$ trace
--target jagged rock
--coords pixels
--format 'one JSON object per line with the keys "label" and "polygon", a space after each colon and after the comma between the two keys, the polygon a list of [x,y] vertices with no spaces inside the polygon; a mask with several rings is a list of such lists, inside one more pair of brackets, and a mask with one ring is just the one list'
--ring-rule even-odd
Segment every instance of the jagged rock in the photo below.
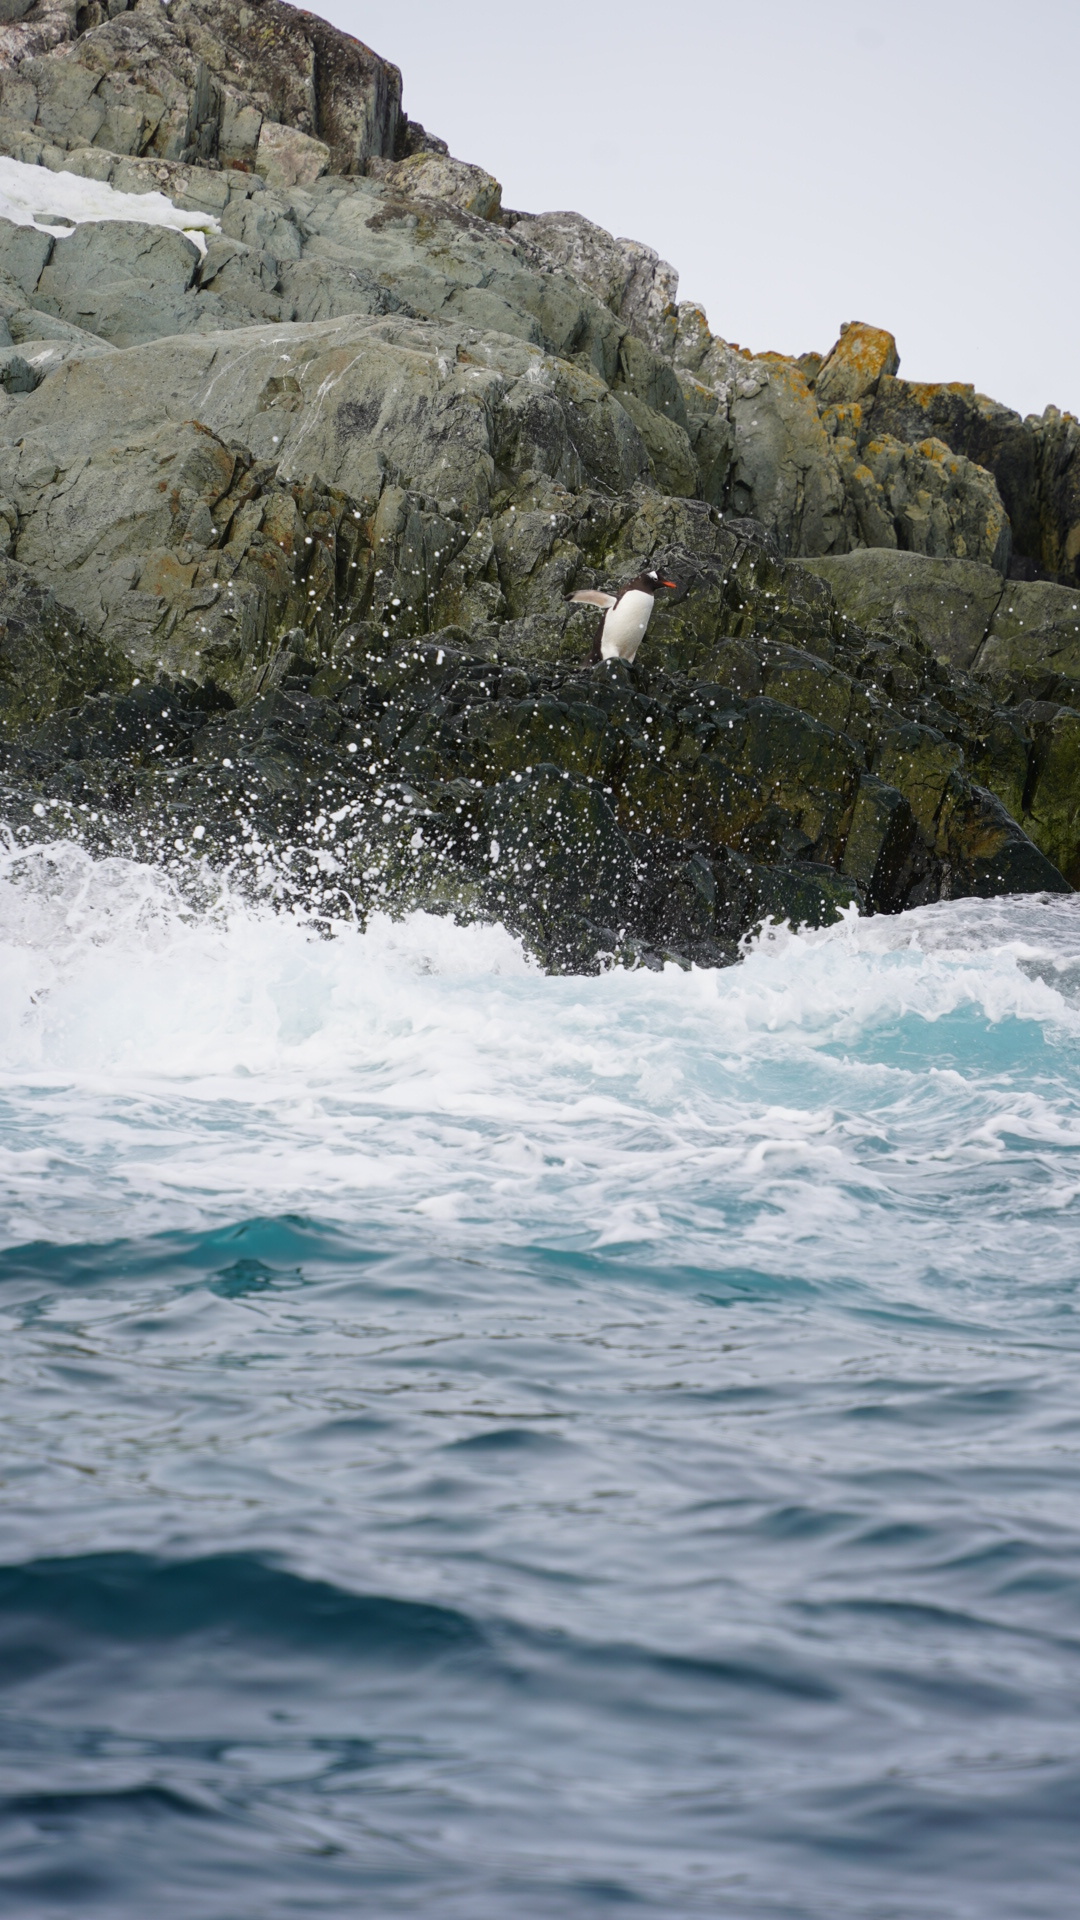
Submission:
{"label": "jagged rock", "polygon": [[882,377],[895,375],[900,364],[894,337],[886,331],[858,322],[842,324],[839,340],[816,373],[814,391],[819,406],[823,407],[866,400],[876,392]]}
{"label": "jagged rock", "polygon": [[9,350],[0,350],[0,387],[4,392],[14,395],[32,392],[40,383],[43,372],[30,364],[29,360],[12,346]]}
{"label": "jagged rock", "polygon": [[133,8],[102,17],[76,37],[75,4],[39,6],[0,43],[0,112],[61,148],[104,146],[112,152],[255,166],[263,121],[272,121],[326,143],[338,173],[356,173],[372,157],[393,157],[404,134],[398,70],[314,15],[274,0],[174,0],[167,10],[156,0],[137,0]]}
{"label": "jagged rock", "polygon": [[[896,547],[915,552],[985,561],[1005,571],[1011,551],[1011,524],[992,475],[944,440],[923,432],[913,445],[910,415],[897,412],[897,394],[908,387],[893,377],[898,362],[893,337],[882,330],[850,322],[829,357],[804,356],[805,365],[777,355],[749,357],[712,335],[700,308],[681,306],[674,355],[692,405],[695,388],[715,396],[730,431],[730,452],[724,448],[723,504],[766,523],[785,552],[803,555],[840,554],[859,547]],[[695,419],[705,425],[709,410],[698,402]],[[904,431],[892,434],[881,427],[894,418]],[[720,499],[713,487],[705,497]]]}
{"label": "jagged rock", "polygon": [[[25,442],[7,471],[13,496],[27,508],[20,537],[38,578],[54,577],[71,618],[112,647],[113,657],[145,673],[182,674],[197,683],[211,680],[237,698],[249,697],[271,666],[282,634],[294,629],[325,637],[334,621],[338,575],[348,578],[357,543],[348,503],[334,492],[278,482],[275,470],[196,425],[138,429],[134,421],[122,448],[98,448],[91,458],[75,458],[66,491],[53,456],[30,453]],[[50,549],[54,564],[41,564]]]}
{"label": "jagged rock", "polygon": [[616,237],[574,212],[554,212],[535,216],[519,216],[514,223],[515,236],[525,240],[591,292],[635,334],[652,347],[670,349],[674,338],[678,276],[674,268],[641,242]]}
{"label": "jagged rock", "polygon": [[1016,564],[1041,570],[1063,582],[1080,581],[1080,428],[1072,417],[1053,408],[1028,420],[963,383],[920,384],[884,377],[864,417],[864,430],[874,436],[887,435],[913,445],[932,435],[992,475],[1009,518]]}
{"label": "jagged rock", "polygon": [[905,897],[910,885],[912,864],[917,842],[917,830],[910,802],[898,789],[867,773],[860,778],[840,870],[861,884],[866,902],[873,910],[890,911]]}
{"label": "jagged rock", "polygon": [[[4,446],[5,419],[0,418],[0,496],[10,495],[19,512],[18,556],[34,566],[95,630],[116,632],[132,659],[167,658],[172,672],[221,677],[223,638],[210,645],[208,631],[235,614],[241,683],[266,636],[270,614],[243,612],[243,553],[258,529],[253,506],[226,522],[219,503],[233,499],[236,461],[260,475],[260,483],[347,493],[371,543],[365,573],[336,591],[306,590],[329,624],[369,594],[376,618],[396,632],[424,631],[455,561],[472,560],[462,588],[487,575],[500,602],[494,547],[465,553],[498,488],[525,471],[577,490],[593,480],[625,491],[648,472],[645,450],[626,412],[597,377],[503,337],[426,331],[415,322],[351,320],[295,329],[285,343],[278,329],[193,337],[97,359],[74,359],[20,404],[15,439]],[[556,568],[558,608],[581,555],[576,548]],[[557,529],[548,510],[536,516],[544,544]],[[392,583],[379,559],[388,544],[398,555]],[[259,550],[273,559],[276,537]],[[190,422],[182,433],[162,419]],[[281,504],[291,530],[294,510]],[[286,624],[305,623],[293,609]]]}
{"label": "jagged rock", "polygon": [[77,0],[3,0],[3,11],[0,15],[0,65],[16,67],[23,62],[48,53],[73,38],[77,30]]}
{"label": "jagged rock", "polygon": [[1011,526],[992,476],[935,438],[911,447],[891,437],[854,441],[841,434],[834,443],[849,499],[853,501],[861,539],[869,546],[892,546],[933,557],[975,560],[1005,572],[1011,549]]}
{"label": "jagged rock", "polygon": [[866,416],[866,429],[873,437],[888,436],[913,446],[929,438],[937,439],[993,476],[1009,519],[1017,552],[1037,560],[1040,548],[1036,506],[1036,449],[1032,434],[1018,414],[976,392],[973,386],[960,383],[913,383],[886,375],[879,384]]}
{"label": "jagged rock", "polygon": [[939,848],[948,860],[947,895],[953,897],[991,897],[1012,893],[1060,892],[1066,890],[1060,870],[1014,821],[996,796],[976,786],[965,786],[958,782],[954,784],[938,827]]}
{"label": "jagged rock", "polygon": [[[418,153],[433,153],[449,155],[448,143],[438,137],[433,135],[419,122],[407,119],[404,136],[399,142],[402,158]],[[381,163],[369,162],[369,169]]]}
{"label": "jagged rock", "polygon": [[661,490],[667,495],[696,497],[700,486],[699,468],[688,433],[681,425],[646,404],[625,389],[619,389],[619,402],[637,429],[648,456],[653,476]]}
{"label": "jagged rock", "polygon": [[[162,303],[157,324],[160,337],[202,326],[209,315],[216,326],[246,326],[257,320],[287,321],[400,311],[508,332],[561,355],[586,361],[609,382],[619,376],[622,330],[612,314],[579,285],[562,274],[539,272],[535,250],[444,201],[402,198],[399,190],[374,179],[319,178],[309,189],[269,190],[259,175],[114,156],[95,148],[63,153],[38,141],[20,141],[17,156],[31,164],[71,168],[127,192],[166,191],[178,206],[220,218],[224,240],[211,240],[207,261],[179,309],[171,299]],[[0,272],[16,280],[29,300],[53,249],[52,237],[28,227],[4,232]],[[149,325],[151,308],[143,305],[143,324]]]}

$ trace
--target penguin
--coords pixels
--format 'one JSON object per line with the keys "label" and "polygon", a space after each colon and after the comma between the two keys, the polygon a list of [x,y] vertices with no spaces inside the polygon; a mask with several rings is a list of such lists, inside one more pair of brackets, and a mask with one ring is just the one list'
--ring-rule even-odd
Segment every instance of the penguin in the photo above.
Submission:
{"label": "penguin", "polygon": [[633,662],[652,615],[658,588],[677,590],[677,583],[663,577],[654,569],[647,569],[614,594],[591,590],[580,590],[570,595],[570,601],[598,606],[605,610],[605,617],[594,639],[592,654],[592,662],[610,659],[621,659],[629,664]]}

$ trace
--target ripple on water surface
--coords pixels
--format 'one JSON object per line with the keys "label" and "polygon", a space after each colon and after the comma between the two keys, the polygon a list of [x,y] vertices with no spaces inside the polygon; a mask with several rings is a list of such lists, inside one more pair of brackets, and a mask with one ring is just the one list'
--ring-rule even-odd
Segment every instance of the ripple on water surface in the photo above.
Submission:
{"label": "ripple on water surface", "polygon": [[0,1356],[6,1492],[0,1571],[0,1886],[12,1915],[230,1920],[320,1913],[578,1920],[620,1905],[661,1916],[927,1916],[927,1920],[1058,1920],[1072,1908],[1080,1856],[1080,1637],[1075,1308],[1080,1180],[1080,914],[1072,901],[968,902],[761,943],[732,971],[545,978],[502,931],[422,918],[324,937],[226,897],[187,907],[151,871],[61,847],[9,856],[0,872]]}

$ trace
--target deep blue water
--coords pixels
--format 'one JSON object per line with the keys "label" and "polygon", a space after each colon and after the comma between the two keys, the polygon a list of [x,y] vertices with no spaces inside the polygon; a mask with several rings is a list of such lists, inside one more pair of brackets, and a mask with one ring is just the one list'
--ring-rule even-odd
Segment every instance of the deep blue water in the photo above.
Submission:
{"label": "deep blue water", "polygon": [[576,1920],[612,1913],[808,1920],[1061,1920],[1075,1912],[1080,1864],[1080,1097],[1080,901],[962,903],[760,944],[732,971],[548,979],[500,932],[421,919],[321,941],[299,922],[228,903],[195,914],[151,872],[66,849],[5,861],[0,886],[0,1362],[3,1420],[0,1556],[0,1908],[14,1920],[273,1920],[300,1915]]}

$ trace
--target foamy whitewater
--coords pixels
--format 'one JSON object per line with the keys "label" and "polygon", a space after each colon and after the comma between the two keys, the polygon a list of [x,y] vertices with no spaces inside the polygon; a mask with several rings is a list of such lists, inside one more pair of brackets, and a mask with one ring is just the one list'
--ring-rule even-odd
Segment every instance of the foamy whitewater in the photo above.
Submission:
{"label": "foamy whitewater", "polygon": [[965,901],[797,936],[775,928],[732,970],[546,977],[504,931],[421,916],[323,932],[205,885],[197,906],[152,869],[56,843],[0,860],[0,1289],[5,1493],[0,1571],[0,1886],[9,1915],[234,1920],[320,1914],[534,1920],[597,1914],[1055,1920],[1072,1911],[1080,1859],[1080,1495],[1076,1301],[1080,1264],[1080,899]]}

